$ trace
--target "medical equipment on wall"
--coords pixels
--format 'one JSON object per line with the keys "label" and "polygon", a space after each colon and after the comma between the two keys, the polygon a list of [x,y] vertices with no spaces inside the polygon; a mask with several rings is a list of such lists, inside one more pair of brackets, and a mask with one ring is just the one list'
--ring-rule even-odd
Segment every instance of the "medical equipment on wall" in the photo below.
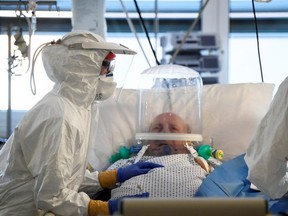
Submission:
{"label": "medical equipment on wall", "polygon": [[182,44],[182,48],[178,53],[173,59],[173,64],[182,65],[193,69],[198,72],[201,76],[204,84],[211,84],[218,83],[219,74],[220,68],[220,44],[219,39],[216,34],[208,33],[195,32],[191,33],[185,37],[185,33],[183,32],[170,32],[160,38],[161,39],[162,55],[163,56],[161,62],[164,64],[168,62],[172,54],[176,50],[183,40],[185,38],[185,43]]}

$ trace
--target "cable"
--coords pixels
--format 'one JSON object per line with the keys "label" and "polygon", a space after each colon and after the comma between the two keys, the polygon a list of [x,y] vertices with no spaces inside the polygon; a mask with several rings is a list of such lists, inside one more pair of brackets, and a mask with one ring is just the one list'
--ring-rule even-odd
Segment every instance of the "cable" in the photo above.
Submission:
{"label": "cable", "polygon": [[178,47],[175,51],[170,59],[169,64],[172,64],[174,61],[176,57],[180,51],[182,47],[186,41],[187,38],[194,28],[199,20],[205,8],[210,0],[206,0],[204,4],[201,8],[199,12],[197,17],[191,25],[187,31]]}
{"label": "cable", "polygon": [[122,0],[120,0],[120,2],[125,13],[128,24],[131,30],[134,34],[134,35],[136,38],[138,43],[145,58],[150,68],[151,68],[151,65],[146,54],[145,53],[145,52],[141,44],[138,36],[134,26],[129,16],[124,4]]}
{"label": "cable", "polygon": [[253,13],[254,17],[255,28],[256,32],[257,46],[258,57],[260,69],[261,79],[263,83],[264,81],[262,67],[260,52],[259,40],[258,29],[256,14],[254,0],[252,0]]}
{"label": "cable", "polygon": [[155,0],[155,18],[154,25],[155,41],[155,51],[157,54],[158,41],[159,25],[158,8],[158,0]]}
{"label": "cable", "polygon": [[159,64],[160,66],[160,63],[157,58],[155,51],[152,46],[150,38],[146,27],[144,23],[143,19],[141,15],[141,13],[136,0],[134,0],[135,6],[140,19],[141,26],[143,27],[145,33],[149,43],[151,49],[154,56],[155,60],[158,66]]}
{"label": "cable", "polygon": [[54,44],[56,43],[53,40],[52,42],[48,42],[41,45],[36,49],[33,55],[32,63],[32,67],[30,77],[30,88],[33,95],[36,95],[36,86],[34,74],[35,63],[37,59],[43,48],[49,45]]}

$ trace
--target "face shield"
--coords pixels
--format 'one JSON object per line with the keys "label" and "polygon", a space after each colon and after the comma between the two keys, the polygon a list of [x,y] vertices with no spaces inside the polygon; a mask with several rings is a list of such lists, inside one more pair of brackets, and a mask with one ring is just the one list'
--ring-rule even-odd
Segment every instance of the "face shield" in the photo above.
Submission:
{"label": "face shield", "polygon": [[146,70],[140,74],[138,93],[139,97],[138,110],[138,121],[136,135],[137,142],[149,146],[147,150],[148,155],[150,150],[151,155],[183,153],[188,152],[184,144],[198,143],[202,141],[201,99],[202,85],[202,80],[199,73],[187,67],[176,65],[160,65]]}
{"label": "face shield", "polygon": [[98,71],[98,81],[96,91],[96,95],[95,100],[100,101],[105,100],[112,96],[113,98],[117,100],[119,91],[115,92],[116,87],[120,89],[122,88],[134,56],[136,52],[120,44],[109,42],[105,42],[103,39],[98,41],[88,41],[72,43],[66,45],[69,50],[81,50],[89,52],[97,51],[95,52],[104,54],[101,61],[97,69]]}
{"label": "face shield", "polygon": [[[123,87],[132,62],[134,57],[133,55],[118,55],[120,54],[115,55],[114,53],[110,52],[103,61],[102,64],[99,79],[99,83],[97,87],[96,97],[96,101],[100,101],[105,100],[109,98],[113,99],[114,101],[118,101],[121,91]],[[117,89],[116,91],[114,90]]]}

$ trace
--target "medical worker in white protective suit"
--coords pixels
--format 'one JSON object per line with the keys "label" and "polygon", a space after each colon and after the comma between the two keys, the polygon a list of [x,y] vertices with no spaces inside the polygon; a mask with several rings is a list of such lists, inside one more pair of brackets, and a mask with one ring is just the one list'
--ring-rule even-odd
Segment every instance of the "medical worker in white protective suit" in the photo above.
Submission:
{"label": "medical worker in white protective suit", "polygon": [[[132,50],[116,44],[105,42],[100,36],[84,31],[76,31],[68,34],[60,40],[45,47],[42,51],[42,57],[45,69],[49,78],[55,83],[54,88],[26,114],[0,152],[0,216],[7,216],[17,215],[26,216],[32,216],[37,215],[41,212],[52,212],[56,215],[68,216],[73,215],[85,215],[112,214],[117,208],[117,200],[106,202],[90,199],[87,193],[115,186],[116,182],[122,182],[134,176],[146,173],[150,170],[158,166],[157,164],[139,163],[126,168],[104,172],[99,172],[90,173],[87,169],[87,153],[89,145],[89,139],[91,119],[91,107],[96,96],[100,99],[106,99],[112,91],[109,87],[115,88],[114,82],[105,80],[105,75],[100,75],[102,65],[108,68],[109,64],[103,63],[106,56],[111,53],[126,54],[136,54]],[[147,192],[138,196],[147,196]]]}

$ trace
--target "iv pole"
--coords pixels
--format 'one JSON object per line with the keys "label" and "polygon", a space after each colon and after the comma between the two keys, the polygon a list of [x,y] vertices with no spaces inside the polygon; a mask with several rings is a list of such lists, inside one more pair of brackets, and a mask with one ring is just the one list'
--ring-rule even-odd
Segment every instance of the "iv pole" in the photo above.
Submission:
{"label": "iv pole", "polygon": [[12,65],[11,58],[11,26],[9,25],[7,29],[8,41],[8,106],[6,116],[6,137],[8,138],[11,134],[11,82],[12,70],[11,63]]}

